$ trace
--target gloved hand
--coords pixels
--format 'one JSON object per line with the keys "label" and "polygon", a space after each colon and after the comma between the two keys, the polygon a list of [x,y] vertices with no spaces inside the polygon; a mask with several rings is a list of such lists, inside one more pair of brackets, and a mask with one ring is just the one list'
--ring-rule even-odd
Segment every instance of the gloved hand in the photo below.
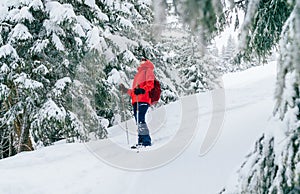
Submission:
{"label": "gloved hand", "polygon": [[123,93],[127,93],[128,89],[121,83],[119,86],[119,90]]}
{"label": "gloved hand", "polygon": [[134,91],[135,96],[136,95],[145,94],[145,90],[141,88],[135,88]]}

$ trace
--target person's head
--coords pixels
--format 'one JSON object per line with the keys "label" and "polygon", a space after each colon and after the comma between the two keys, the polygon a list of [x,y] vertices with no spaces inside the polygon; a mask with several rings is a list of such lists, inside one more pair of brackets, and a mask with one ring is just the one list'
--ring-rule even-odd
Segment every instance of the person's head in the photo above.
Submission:
{"label": "person's head", "polygon": [[153,64],[149,59],[145,57],[140,57],[142,58],[138,58],[140,59],[140,63],[138,67],[138,71],[140,68],[143,69],[147,68],[154,69],[154,65]]}
{"label": "person's head", "polygon": [[141,61],[141,64],[145,63],[147,60],[147,58],[143,57],[142,57],[140,61]]}

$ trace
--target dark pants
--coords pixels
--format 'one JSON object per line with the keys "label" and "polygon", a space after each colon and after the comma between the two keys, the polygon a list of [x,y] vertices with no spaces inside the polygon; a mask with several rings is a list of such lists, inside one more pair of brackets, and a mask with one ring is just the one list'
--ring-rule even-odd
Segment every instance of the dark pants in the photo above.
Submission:
{"label": "dark pants", "polygon": [[[145,146],[151,146],[151,138],[149,134],[149,130],[146,123],[145,118],[147,111],[149,107],[149,104],[140,102],[140,103],[135,103],[133,106],[134,112],[134,116],[136,121],[138,125],[138,144],[144,145]],[[138,113],[138,118],[137,116],[137,111]],[[138,108],[137,108],[137,104],[138,104]],[[137,110],[138,109],[138,112]],[[137,120],[138,119],[138,122]]]}

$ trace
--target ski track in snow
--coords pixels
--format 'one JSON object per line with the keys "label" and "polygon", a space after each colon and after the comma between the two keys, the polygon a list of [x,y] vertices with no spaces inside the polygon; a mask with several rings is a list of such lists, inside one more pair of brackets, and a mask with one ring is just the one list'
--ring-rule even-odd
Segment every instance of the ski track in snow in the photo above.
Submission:
{"label": "ski track in snow", "polygon": [[[149,112],[147,118],[153,141],[153,147],[140,149],[140,153],[129,149],[130,145],[127,144],[125,129],[125,123],[109,128],[109,140],[94,141],[89,144],[66,144],[62,143],[30,152],[25,152],[0,161],[0,194],[83,194],[96,194],[100,193],[111,194],[136,194],[140,193],[163,194],[169,193],[176,194],[186,193],[193,194],[205,194],[218,193],[230,180],[232,175],[244,161],[245,157],[253,147],[255,141],[269,124],[274,102],[273,97],[276,73],[276,66],[273,62],[264,66],[258,67],[242,72],[229,74],[223,77],[225,89],[225,106],[212,101],[212,91],[182,98],[181,100]],[[200,148],[203,143],[214,115],[224,112],[224,116],[219,130],[207,153],[200,155]],[[136,161],[136,166],[143,166],[139,163],[147,163],[148,167],[155,163],[155,167],[144,170],[118,167],[103,160],[97,154],[99,148],[111,151],[104,156],[110,159],[116,159],[129,165],[131,161]],[[133,119],[127,121],[130,144],[134,144],[136,140],[136,128]],[[159,166],[156,162],[165,157],[166,161]],[[113,150],[112,145],[118,148]],[[195,129],[189,129],[195,125]],[[217,108],[213,109],[215,103]]]}

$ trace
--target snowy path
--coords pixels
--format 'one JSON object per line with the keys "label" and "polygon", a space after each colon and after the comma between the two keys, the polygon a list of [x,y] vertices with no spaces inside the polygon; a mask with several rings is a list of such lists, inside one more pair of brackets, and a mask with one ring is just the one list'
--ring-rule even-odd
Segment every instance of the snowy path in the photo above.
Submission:
{"label": "snowy path", "polygon": [[[220,90],[215,93],[209,92],[183,98],[179,101],[168,105],[154,111],[150,111],[147,119],[151,130],[154,144],[151,148],[147,148],[139,153],[128,149],[124,124],[109,129],[110,138],[102,141],[96,141],[85,144],[59,144],[28,153],[23,153],[11,158],[0,160],[0,194],[45,194],[74,194],[78,193],[133,194],[143,193],[156,194],[176,193],[203,194],[218,193],[229,180],[231,174],[241,165],[245,156],[253,146],[255,141],[267,126],[273,107],[273,96],[276,70],[275,63],[251,69],[244,72],[231,74],[224,76],[225,93]],[[128,124],[131,145],[135,142],[136,136],[134,123],[132,119]]]}

